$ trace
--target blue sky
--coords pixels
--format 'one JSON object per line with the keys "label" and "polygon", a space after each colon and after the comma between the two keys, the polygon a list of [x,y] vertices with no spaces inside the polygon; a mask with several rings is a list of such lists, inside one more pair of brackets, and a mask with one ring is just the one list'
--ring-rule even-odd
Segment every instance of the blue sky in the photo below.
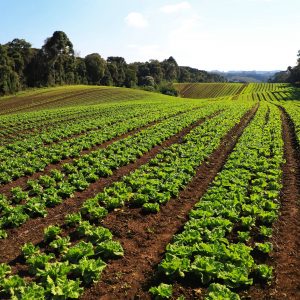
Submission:
{"label": "blue sky", "polygon": [[189,0],[185,1],[165,0],[12,0],[0,0],[0,43],[5,43],[15,38],[24,38],[35,47],[41,47],[47,37],[51,36],[55,30],[62,30],[68,35],[73,44],[76,51],[81,56],[96,52],[105,58],[109,56],[122,56],[129,62],[156,59],[162,60],[172,55],[180,65],[186,65],[207,70],[283,70],[289,65],[296,65],[297,53],[300,48],[300,0]]}

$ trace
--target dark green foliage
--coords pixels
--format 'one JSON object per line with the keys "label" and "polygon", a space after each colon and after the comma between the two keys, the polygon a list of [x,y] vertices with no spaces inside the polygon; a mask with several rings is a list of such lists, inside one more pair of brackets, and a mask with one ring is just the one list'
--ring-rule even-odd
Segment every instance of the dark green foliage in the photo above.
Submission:
{"label": "dark green foliage", "polygon": [[161,84],[159,89],[162,94],[173,96],[178,96],[178,92],[177,91],[173,85],[174,84],[170,83],[166,82],[166,83]]}
{"label": "dark green foliage", "polygon": [[20,86],[18,74],[14,71],[14,64],[13,60],[9,57],[8,52],[7,46],[5,45],[0,45],[0,96],[8,94],[17,92],[19,90],[19,86]]}
{"label": "dark green foliage", "polygon": [[0,45],[0,96],[15,93],[20,90],[29,87],[37,87],[54,86],[68,84],[83,84],[102,85],[132,88],[138,86],[145,90],[159,92],[169,95],[176,96],[177,92],[171,85],[172,82],[207,82],[226,81],[222,76],[192,68],[179,66],[174,58],[170,57],[160,62],[157,60],[150,60],[144,63],[139,62],[127,64],[123,57],[111,56],[105,60],[97,53],[88,54],[85,58],[75,57],[72,43],[64,31],[55,31],[52,36],[46,39],[44,44],[41,49],[32,48],[31,44],[23,39],[15,39],[4,45]]}
{"label": "dark green foliage", "polygon": [[175,82],[179,76],[180,74],[180,70],[178,65],[174,58],[172,56],[162,62],[162,66],[164,74],[165,79],[168,81]]}
{"label": "dark green foliage", "polygon": [[105,63],[104,59],[102,59],[100,55],[96,53],[94,53],[86,56],[84,60],[85,62],[87,73],[87,78],[89,83],[92,84],[100,84],[100,82],[104,75],[105,69]]}
{"label": "dark green foliage", "polygon": [[122,57],[114,57],[112,56],[107,58],[108,69],[111,75],[113,81],[113,85],[120,87],[124,86],[125,84],[126,75],[125,73],[127,70],[127,65],[125,59]]}
{"label": "dark green foliage", "polygon": [[74,83],[74,78],[75,62],[73,46],[71,42],[65,33],[61,31],[55,31],[52,36],[46,40],[44,45],[42,48],[42,52],[44,56],[44,60],[46,61],[47,71],[47,80],[46,85],[66,84],[70,84]]}

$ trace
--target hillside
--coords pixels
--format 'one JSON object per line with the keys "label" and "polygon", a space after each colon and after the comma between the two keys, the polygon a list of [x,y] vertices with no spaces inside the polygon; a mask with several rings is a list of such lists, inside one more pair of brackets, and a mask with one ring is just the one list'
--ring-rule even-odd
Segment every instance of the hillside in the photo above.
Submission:
{"label": "hillside", "polygon": [[245,88],[246,84],[236,83],[229,84],[227,83],[175,83],[174,86],[178,92],[181,97],[188,98],[214,98],[228,96],[232,96],[240,93]]}
{"label": "hillside", "polygon": [[237,100],[237,99],[244,100],[248,99],[251,100],[269,100],[273,101],[282,100],[293,100],[298,99],[299,96],[297,90],[288,84],[282,83],[273,84],[265,83],[250,83],[246,84],[238,83],[175,83],[174,86],[178,92],[180,97],[186,98],[201,99],[205,99],[209,98],[212,99],[223,98]]}
{"label": "hillside", "polygon": [[19,112],[35,111],[39,110],[59,108],[66,108],[80,106],[86,106],[109,103],[143,100],[152,100],[169,99],[172,97],[165,96],[157,93],[153,93],[136,89],[120,88],[105,86],[85,86],[75,85],[73,86],[66,86],[50,88],[45,88],[22,92],[14,96],[0,97],[0,114]]}
{"label": "hillside", "polygon": [[176,84],[183,95],[196,97],[200,99],[174,97],[132,89],[95,86],[70,86],[34,90],[0,99],[0,299],[141,299],[150,300],[164,292],[171,299],[235,299],[299,299],[299,290],[296,284],[300,277],[299,245],[300,235],[300,183],[300,119],[299,90],[287,84],[228,84]]}

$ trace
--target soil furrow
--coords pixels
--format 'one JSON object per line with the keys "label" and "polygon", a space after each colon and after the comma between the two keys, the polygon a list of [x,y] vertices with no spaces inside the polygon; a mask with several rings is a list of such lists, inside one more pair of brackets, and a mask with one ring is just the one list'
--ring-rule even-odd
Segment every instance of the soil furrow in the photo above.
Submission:
{"label": "soil furrow", "polygon": [[286,162],[283,166],[283,187],[280,198],[281,202],[280,216],[273,228],[274,232],[272,240],[274,248],[271,258],[272,264],[274,268],[275,277],[271,286],[266,289],[254,289],[250,291],[251,299],[266,299],[279,300],[283,299],[296,300],[300,299],[300,211],[299,207],[300,191],[300,163],[299,146],[297,144],[294,127],[292,122],[284,108],[280,107],[282,114],[282,123],[283,127],[282,134],[284,142],[284,154]]}
{"label": "soil furrow", "polygon": [[[31,219],[18,228],[9,230],[9,237],[4,240],[0,240],[0,254],[1,252],[0,262],[8,262],[16,258],[20,253],[20,248],[25,242],[39,243],[43,238],[43,229],[52,224],[63,224],[65,216],[70,213],[78,211],[85,200],[102,191],[107,186],[120,179],[125,175],[127,175],[142,165],[146,164],[151,159],[157,155],[161,151],[165,148],[170,147],[172,144],[181,142],[183,137],[206,120],[215,116],[219,113],[218,112],[208,117],[201,119],[169,138],[160,145],[158,145],[153,148],[147,153],[135,161],[135,162],[115,170],[112,176],[106,178],[102,178],[92,184],[84,191],[75,193],[74,197],[66,199],[63,203],[53,208],[48,210],[48,215],[44,218]],[[106,143],[112,143],[110,141]]]}
{"label": "soil furrow", "polygon": [[162,260],[166,245],[170,242],[174,234],[179,231],[188,219],[188,213],[204,194],[210,184],[221,169],[243,131],[255,114],[257,110],[258,106],[256,106],[245,114],[240,123],[235,126],[229,133],[224,136],[218,149],[214,151],[210,157],[198,168],[195,176],[188,186],[182,191],[177,199],[172,199],[164,206],[162,206],[160,212],[154,215],[146,215],[142,214],[140,209],[132,208],[126,208],[109,214],[104,221],[104,225],[112,231],[114,235],[122,244],[125,252],[124,258],[109,262],[108,266],[104,271],[101,279],[97,284],[86,290],[81,299],[149,299],[148,288],[158,263]]}

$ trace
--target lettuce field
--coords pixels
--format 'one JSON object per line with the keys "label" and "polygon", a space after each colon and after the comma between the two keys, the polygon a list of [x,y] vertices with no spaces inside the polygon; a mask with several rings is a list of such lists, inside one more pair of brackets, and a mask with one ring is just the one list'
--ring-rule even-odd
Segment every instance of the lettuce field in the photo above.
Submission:
{"label": "lettuce field", "polygon": [[0,99],[0,299],[229,299],[300,299],[300,153],[300,90],[287,84],[263,84],[216,83],[212,84],[175,84],[181,98],[130,89],[90,86],[72,86],[32,90]]}

